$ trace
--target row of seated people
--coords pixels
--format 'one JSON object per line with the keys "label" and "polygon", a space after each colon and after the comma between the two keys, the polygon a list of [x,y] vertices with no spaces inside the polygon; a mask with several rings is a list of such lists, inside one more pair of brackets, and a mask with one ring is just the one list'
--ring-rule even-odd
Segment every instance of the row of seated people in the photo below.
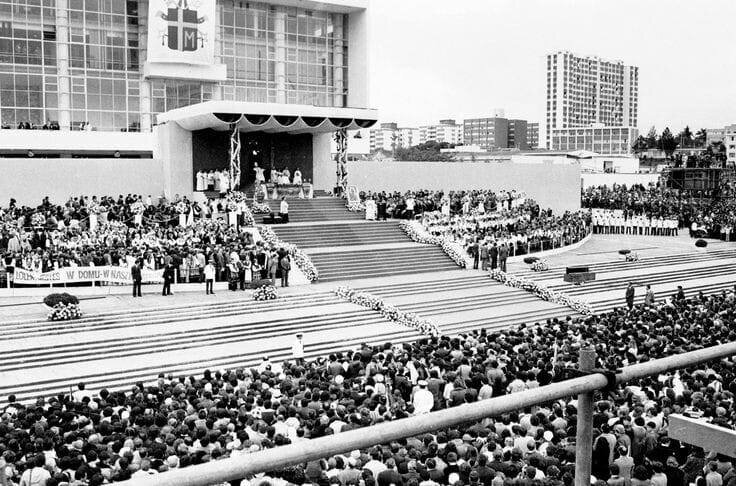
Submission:
{"label": "row of seated people", "polygon": [[[69,484],[93,486],[160,473],[291,444],[543,386],[566,378],[565,370],[575,366],[581,346],[594,346],[600,368],[612,369],[735,340],[736,295],[732,290],[709,296],[677,294],[665,301],[583,318],[552,319],[529,326],[418,339],[404,344],[362,345],[353,351],[337,352],[310,360],[292,359],[277,363],[265,356],[258,366],[183,376],[159,375],[158,379],[119,391],[88,390],[82,382],[74,393],[38,398],[33,404],[21,404],[11,395],[0,416],[0,472],[14,484]],[[573,485],[574,478],[577,401],[571,397],[387,443],[261,473],[228,483],[232,485],[438,486]],[[668,415],[682,412],[728,429],[734,428],[735,360],[727,359],[697,367],[662,373],[595,393],[592,483],[598,486],[703,486],[736,484],[733,460],[668,438]]]}

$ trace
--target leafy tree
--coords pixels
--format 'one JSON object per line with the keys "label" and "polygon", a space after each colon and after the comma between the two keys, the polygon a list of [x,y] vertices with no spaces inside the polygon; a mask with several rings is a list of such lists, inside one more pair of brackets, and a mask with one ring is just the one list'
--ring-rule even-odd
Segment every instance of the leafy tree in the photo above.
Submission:
{"label": "leafy tree", "polygon": [[440,143],[434,141],[430,141],[413,147],[405,148],[400,147],[395,150],[395,159],[403,161],[449,161],[453,159],[450,155],[441,153],[440,150],[444,148],[448,148],[450,145],[444,142]]}
{"label": "leafy tree", "polygon": [[648,146],[646,138],[641,135],[639,135],[637,139],[635,141],[632,147],[634,152],[637,153],[647,150]]}
{"label": "leafy tree", "polygon": [[658,141],[658,148],[664,151],[667,156],[671,156],[674,152],[677,147],[677,142],[667,126],[662,133]]}
{"label": "leafy tree", "polygon": [[689,148],[694,146],[693,135],[688,126],[687,126],[677,135],[676,140],[682,148]]}
{"label": "leafy tree", "polygon": [[694,139],[694,143],[696,147],[704,147],[706,143],[707,137],[707,133],[706,129],[702,128],[696,132]]}
{"label": "leafy tree", "polygon": [[656,128],[652,126],[649,131],[645,139],[647,145],[647,149],[650,149],[657,148],[657,140],[658,140]]}

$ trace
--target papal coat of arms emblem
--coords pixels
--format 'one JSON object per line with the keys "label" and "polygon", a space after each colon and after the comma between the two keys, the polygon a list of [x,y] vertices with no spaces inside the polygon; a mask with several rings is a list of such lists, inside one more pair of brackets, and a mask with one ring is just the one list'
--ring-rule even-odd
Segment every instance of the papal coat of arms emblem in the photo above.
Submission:
{"label": "papal coat of arms emblem", "polygon": [[167,24],[167,29],[161,32],[162,45],[168,45],[169,49],[185,52],[191,52],[196,51],[199,47],[203,47],[207,39],[204,33],[200,31],[199,25],[207,21],[206,16],[199,17],[196,8],[202,3],[197,0],[169,0],[166,2],[167,8],[167,13],[159,12],[157,15],[161,17]]}

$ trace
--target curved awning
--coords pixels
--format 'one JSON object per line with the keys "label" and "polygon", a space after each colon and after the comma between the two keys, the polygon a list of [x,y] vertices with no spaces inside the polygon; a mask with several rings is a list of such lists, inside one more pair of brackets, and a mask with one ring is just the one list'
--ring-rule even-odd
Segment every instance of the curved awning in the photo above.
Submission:
{"label": "curved awning", "polygon": [[232,123],[236,123],[241,132],[262,131],[273,133],[328,133],[343,128],[353,130],[369,128],[377,122],[377,111],[368,109],[323,107],[306,105],[220,101],[209,101],[177,109],[157,115],[157,124],[175,122],[183,128],[192,131],[207,129],[222,131],[229,130]]}

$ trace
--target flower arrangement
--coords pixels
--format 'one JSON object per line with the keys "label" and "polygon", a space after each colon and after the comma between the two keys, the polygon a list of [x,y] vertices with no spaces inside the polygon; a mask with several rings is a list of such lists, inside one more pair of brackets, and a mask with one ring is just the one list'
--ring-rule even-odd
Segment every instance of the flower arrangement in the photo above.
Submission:
{"label": "flower arrangement", "polygon": [[379,296],[365,292],[359,291],[346,286],[342,286],[332,291],[340,298],[353,303],[379,312],[383,318],[403,326],[413,328],[425,335],[436,336],[440,336],[440,331],[437,325],[428,319],[422,318],[413,313],[407,313],[402,311],[394,305],[388,304]]}
{"label": "flower arrangement", "polygon": [[457,244],[446,239],[442,239],[440,245],[445,253],[461,268],[466,268],[467,262],[463,253]]}
{"label": "flower arrangement", "polygon": [[76,296],[66,293],[53,293],[46,296],[43,301],[45,305],[51,308],[55,307],[58,304],[62,304],[67,305],[72,304],[76,305],[79,304],[79,300]]}
{"label": "flower arrangement", "polygon": [[531,265],[538,261],[539,259],[538,257],[532,256],[528,256],[523,259],[524,263]]}
{"label": "flower arrangement", "polygon": [[133,214],[143,214],[145,211],[145,207],[144,203],[140,201],[135,201],[131,206],[131,210]]}
{"label": "flower arrangement", "polygon": [[71,304],[73,303],[65,304],[60,302],[55,305],[47,315],[47,319],[50,321],[64,321],[78,319],[82,316],[82,314],[78,304]]}
{"label": "flower arrangement", "polygon": [[638,253],[634,252],[633,252],[625,255],[625,261],[628,262],[634,262],[639,261],[639,257]]}
{"label": "flower arrangement", "polygon": [[255,224],[255,219],[252,212],[251,211],[246,205],[242,205],[242,210],[243,222],[244,226],[254,226]]}
{"label": "flower arrangement", "polygon": [[90,201],[87,207],[89,214],[100,214],[101,210],[101,208],[100,204],[96,201]]}
{"label": "flower arrangement", "polygon": [[627,255],[631,253],[631,250],[629,249],[622,249],[617,252],[622,255]]}
{"label": "flower arrangement", "polygon": [[566,306],[583,315],[593,315],[592,307],[587,303],[550,289],[534,281],[518,276],[509,274],[498,269],[494,269],[489,274],[491,278],[507,286],[524,290],[534,294],[539,298],[543,300]]}
{"label": "flower arrangement", "polygon": [[354,212],[358,212],[365,211],[365,205],[363,202],[359,201],[355,201],[351,202],[347,202],[346,207],[348,211]]}
{"label": "flower arrangement", "polygon": [[265,242],[274,247],[283,248],[291,256],[293,261],[310,283],[318,280],[319,276],[317,269],[309,256],[305,252],[294,245],[282,241],[269,226],[262,226],[259,231],[261,236]]}
{"label": "flower arrangement", "polygon": [[175,209],[178,214],[185,214],[189,212],[189,209],[186,203],[182,201],[180,201],[175,205]]}
{"label": "flower arrangement", "polygon": [[407,235],[412,241],[423,244],[441,245],[441,238],[428,233],[422,225],[414,221],[410,222],[406,221],[401,221],[399,226]]}
{"label": "flower arrangement", "polygon": [[238,205],[234,200],[230,199],[228,199],[226,203],[226,210],[229,212],[233,212],[237,211],[238,207]]}
{"label": "flower arrangement", "polygon": [[31,217],[31,225],[34,227],[40,227],[45,225],[46,221],[46,219],[44,215],[40,213],[34,213]]}
{"label": "flower arrangement", "polygon": [[547,261],[545,260],[538,260],[534,262],[533,262],[531,266],[531,270],[537,272],[541,272],[548,271],[549,269],[549,265]]}
{"label": "flower arrangement", "polygon": [[266,203],[261,203],[257,202],[252,205],[252,213],[257,214],[269,214],[271,211],[270,206]]}
{"label": "flower arrangement", "polygon": [[455,243],[445,238],[434,236],[427,232],[425,228],[418,222],[414,221],[403,221],[398,225],[407,235],[413,241],[419,243],[440,246],[443,250],[456,264],[462,268],[466,268],[467,264],[465,257],[460,247]]}
{"label": "flower arrangement", "polygon": [[277,300],[277,292],[275,286],[271,285],[266,285],[260,287],[255,290],[253,294],[253,300],[258,301]]}

